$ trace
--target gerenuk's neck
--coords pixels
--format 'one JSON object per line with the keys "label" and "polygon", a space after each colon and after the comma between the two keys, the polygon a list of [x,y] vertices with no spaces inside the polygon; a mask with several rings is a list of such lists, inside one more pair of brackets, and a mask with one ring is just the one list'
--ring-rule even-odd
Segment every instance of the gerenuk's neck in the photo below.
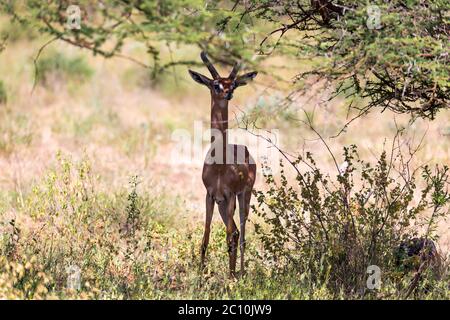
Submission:
{"label": "gerenuk's neck", "polygon": [[227,138],[228,120],[228,100],[224,99],[212,99],[211,108],[211,143],[214,143],[216,136],[221,136],[223,143],[223,147],[225,148],[228,142]]}

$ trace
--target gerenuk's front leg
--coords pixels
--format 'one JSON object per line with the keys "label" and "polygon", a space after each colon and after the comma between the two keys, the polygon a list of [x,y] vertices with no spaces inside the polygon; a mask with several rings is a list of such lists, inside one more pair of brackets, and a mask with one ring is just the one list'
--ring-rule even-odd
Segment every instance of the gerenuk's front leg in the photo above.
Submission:
{"label": "gerenuk's front leg", "polygon": [[239,237],[239,232],[236,227],[233,217],[235,209],[236,201],[236,195],[232,195],[228,200],[227,207],[227,224],[226,229],[227,237],[227,241],[229,256],[229,262],[230,276],[235,278],[235,272],[237,256],[237,245]]}
{"label": "gerenuk's front leg", "polygon": [[205,228],[204,233],[201,250],[201,269],[203,270],[205,264],[205,260],[206,252],[209,242],[210,232],[211,223],[214,209],[214,201],[211,195],[208,193],[205,200],[206,206],[206,211]]}

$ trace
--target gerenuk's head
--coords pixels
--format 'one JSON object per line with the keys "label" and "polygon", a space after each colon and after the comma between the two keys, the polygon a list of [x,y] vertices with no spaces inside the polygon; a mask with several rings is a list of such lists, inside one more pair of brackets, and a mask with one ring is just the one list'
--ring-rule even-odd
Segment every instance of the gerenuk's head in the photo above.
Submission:
{"label": "gerenuk's head", "polygon": [[250,72],[240,76],[236,76],[239,70],[239,65],[235,64],[229,76],[225,78],[220,77],[220,76],[215,68],[209,60],[205,52],[201,52],[201,58],[204,63],[210,72],[213,79],[211,79],[197,72],[190,70],[188,71],[193,79],[200,84],[207,86],[211,92],[212,98],[221,99],[232,100],[234,90],[238,87],[246,85],[248,83],[256,77],[257,73],[256,71]]}

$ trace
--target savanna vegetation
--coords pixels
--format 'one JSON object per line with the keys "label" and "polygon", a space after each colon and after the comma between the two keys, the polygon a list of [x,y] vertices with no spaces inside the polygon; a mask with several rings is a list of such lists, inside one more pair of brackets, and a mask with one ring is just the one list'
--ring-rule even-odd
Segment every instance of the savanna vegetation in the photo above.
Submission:
{"label": "savanna vegetation", "polygon": [[[450,9],[448,1],[326,1],[255,1],[175,0],[43,1],[1,1],[0,13],[0,298],[19,299],[230,299],[449,299],[450,201],[449,53]],[[204,220],[204,191],[201,181],[201,159],[182,164],[173,160],[174,132],[181,129],[193,135],[195,120],[209,127],[209,93],[191,82],[186,68],[202,69],[199,51],[204,49],[224,73],[237,61],[260,72],[254,84],[238,90],[230,105],[231,128],[242,128],[268,143],[279,157],[257,160],[259,170],[247,234],[247,273],[235,279],[229,279],[225,229],[219,218],[214,219],[206,270],[199,270],[199,256]],[[427,244],[410,255],[417,243]],[[279,129],[279,141],[270,133]]]}

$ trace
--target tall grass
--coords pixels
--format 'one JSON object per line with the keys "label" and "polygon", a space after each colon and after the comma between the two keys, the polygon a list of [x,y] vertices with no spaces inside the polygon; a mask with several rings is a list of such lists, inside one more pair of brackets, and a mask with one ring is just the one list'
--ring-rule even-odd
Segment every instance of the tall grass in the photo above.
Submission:
{"label": "tall grass", "polygon": [[[24,195],[23,204],[12,202],[6,210],[15,214],[2,213],[0,248],[0,297],[39,299],[53,298],[100,299],[164,299],[168,298],[207,299],[225,298],[250,299],[324,299],[353,297],[342,291],[332,291],[326,280],[320,280],[312,269],[299,273],[297,269],[282,273],[270,260],[262,259],[260,254],[264,249],[252,233],[249,237],[247,255],[248,272],[242,279],[228,279],[227,251],[224,228],[221,223],[214,224],[208,251],[207,268],[203,273],[199,271],[198,251],[203,231],[201,225],[182,229],[173,227],[166,216],[177,215],[183,208],[164,199],[165,195],[141,189],[139,176],[131,177],[129,186],[117,191],[109,191],[101,187],[101,176],[97,175],[88,158],[75,161],[60,153],[57,157],[57,166],[46,174],[44,178],[32,185]],[[427,292],[420,297],[448,297],[448,290]],[[70,270],[79,270],[79,287],[68,285],[72,275]],[[394,283],[386,282],[383,286],[383,295],[396,290]]]}

